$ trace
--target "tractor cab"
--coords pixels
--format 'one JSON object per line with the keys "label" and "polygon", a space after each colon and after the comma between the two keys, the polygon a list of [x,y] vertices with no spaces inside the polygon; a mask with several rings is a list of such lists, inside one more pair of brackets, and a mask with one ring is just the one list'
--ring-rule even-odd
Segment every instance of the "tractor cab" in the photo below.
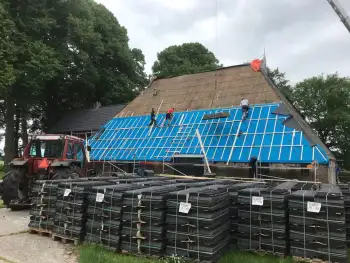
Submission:
{"label": "tractor cab", "polygon": [[28,145],[24,149],[22,157],[13,159],[10,164],[10,171],[6,174],[0,187],[0,194],[5,205],[11,208],[18,207],[31,206],[30,193],[34,180],[47,180],[70,179],[75,179],[92,175],[94,170],[87,170],[89,158],[89,153],[85,149],[84,144],[84,140],[76,136],[64,135],[44,135],[36,135],[32,137]]}
{"label": "tractor cab", "polygon": [[33,137],[23,152],[23,157],[15,159],[10,163],[15,167],[17,162],[26,162],[27,164],[29,176],[34,175],[43,174],[43,170],[48,170],[45,172],[48,176],[54,172],[55,163],[59,162],[61,167],[63,161],[68,165],[74,165],[81,168],[84,168],[86,163],[86,156],[84,144],[84,140],[75,136],[63,135],[39,135]]}

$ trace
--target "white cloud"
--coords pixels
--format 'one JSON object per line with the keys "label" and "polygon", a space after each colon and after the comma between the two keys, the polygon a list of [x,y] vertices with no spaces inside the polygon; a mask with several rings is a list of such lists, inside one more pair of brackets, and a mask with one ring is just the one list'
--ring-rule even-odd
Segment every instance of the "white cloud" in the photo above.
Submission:
{"label": "white cloud", "polygon": [[[335,13],[326,1],[304,0],[247,0],[182,0],[177,1],[159,0],[139,0],[135,1],[115,0],[98,0],[114,13],[120,23],[127,28],[131,46],[142,49],[146,58],[146,68],[149,73],[159,51],[171,45],[194,41],[201,42],[214,52],[220,61],[226,65],[238,64],[262,56],[265,47],[267,52],[268,66],[281,68],[293,82],[321,73],[333,73],[337,71],[343,75],[350,75],[350,70],[348,66],[350,59],[350,35]],[[340,0],[343,6],[350,14],[350,2],[346,0]]]}

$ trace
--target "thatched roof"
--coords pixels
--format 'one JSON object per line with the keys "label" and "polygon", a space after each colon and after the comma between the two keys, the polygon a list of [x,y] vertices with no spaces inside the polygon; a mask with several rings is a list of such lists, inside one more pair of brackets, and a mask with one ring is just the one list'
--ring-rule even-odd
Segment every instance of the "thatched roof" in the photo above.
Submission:
{"label": "thatched roof", "polygon": [[[155,79],[147,89],[123,109],[119,116],[142,115],[149,114],[152,108],[158,109],[161,104],[160,113],[166,112],[168,108],[174,107],[176,111],[180,111],[215,108],[235,106],[239,105],[242,97],[247,98],[250,104],[258,104],[278,102],[281,100],[273,89],[272,89],[262,73],[253,71],[249,63],[240,65],[222,68],[215,71],[194,74],[162,79]],[[153,96],[156,88],[157,95]]]}
{"label": "thatched roof", "polygon": [[[258,72],[254,71],[249,64],[242,64],[223,68],[213,71],[154,80],[147,89],[124,108],[117,116],[148,115],[153,107],[157,111],[160,106],[159,113],[165,113],[170,107],[174,107],[176,112],[182,111],[204,109],[238,106],[243,97],[249,100],[249,104],[265,104],[269,103],[282,102],[285,108],[289,113],[293,120],[293,127],[304,132],[311,144],[319,144],[326,152],[330,159],[334,159],[333,155],[307,123],[300,115],[293,105],[289,102],[263,70]],[[154,95],[155,91],[157,95]]]}

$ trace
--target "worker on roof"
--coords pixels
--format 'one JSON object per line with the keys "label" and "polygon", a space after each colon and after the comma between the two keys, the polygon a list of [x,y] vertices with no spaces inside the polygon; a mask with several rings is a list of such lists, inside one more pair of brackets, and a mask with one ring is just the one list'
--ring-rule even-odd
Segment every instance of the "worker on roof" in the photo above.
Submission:
{"label": "worker on roof", "polygon": [[166,114],[166,118],[164,126],[166,125],[170,126],[171,121],[173,117],[174,109],[173,107],[169,109]]}
{"label": "worker on roof", "polygon": [[250,158],[249,164],[250,168],[249,169],[249,178],[257,178],[257,168],[256,164],[257,162],[257,158],[254,156]]}
{"label": "worker on roof", "polygon": [[156,116],[154,108],[152,108],[151,115],[151,120],[148,126],[149,126],[149,127],[153,125],[157,126],[157,122],[155,118]]}
{"label": "worker on roof", "polygon": [[244,99],[243,96],[240,103],[240,105],[242,108],[242,115],[244,121],[247,118],[249,109],[249,104],[248,99]]}

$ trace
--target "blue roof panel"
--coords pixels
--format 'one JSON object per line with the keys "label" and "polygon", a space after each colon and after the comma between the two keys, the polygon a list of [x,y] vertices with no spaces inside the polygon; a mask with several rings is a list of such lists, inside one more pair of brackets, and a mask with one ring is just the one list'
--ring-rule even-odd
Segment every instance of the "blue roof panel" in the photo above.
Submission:
{"label": "blue roof panel", "polygon": [[[160,127],[148,128],[148,124],[150,120],[150,116],[138,116],[118,118],[114,118],[104,125],[104,131],[88,140],[92,150],[90,154],[91,160],[100,161],[128,161],[135,160],[160,161],[164,160],[168,161],[176,154],[201,154],[200,144],[195,132],[198,128],[209,161],[222,162],[248,162],[253,155],[263,162],[278,163],[310,163],[314,160],[324,164],[328,163],[328,158],[324,150],[318,145],[312,147],[303,135],[302,131],[285,126],[283,122],[288,116],[272,114],[279,105],[275,104],[254,105],[250,108],[248,118],[242,122],[242,113],[240,107],[180,112],[175,112],[171,126],[164,126],[165,114],[158,114],[157,121]],[[204,115],[219,112],[230,112],[229,118],[202,120]]]}

